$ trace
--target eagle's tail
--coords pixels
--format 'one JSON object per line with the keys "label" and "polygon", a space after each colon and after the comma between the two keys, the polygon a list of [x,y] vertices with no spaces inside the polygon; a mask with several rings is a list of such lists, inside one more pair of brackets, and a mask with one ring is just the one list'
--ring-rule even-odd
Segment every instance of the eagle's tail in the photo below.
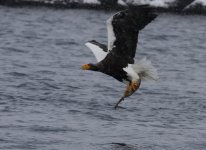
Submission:
{"label": "eagle's tail", "polygon": [[155,81],[159,79],[157,72],[157,70],[151,63],[151,61],[150,61],[145,58],[143,58],[143,59],[137,62],[137,64],[132,65],[132,66],[135,71],[139,76],[141,80],[155,80]]}

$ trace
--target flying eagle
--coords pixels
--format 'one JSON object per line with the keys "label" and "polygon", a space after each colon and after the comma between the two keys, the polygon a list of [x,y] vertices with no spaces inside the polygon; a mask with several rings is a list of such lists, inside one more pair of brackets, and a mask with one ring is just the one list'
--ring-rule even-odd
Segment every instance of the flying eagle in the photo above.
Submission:
{"label": "flying eagle", "polygon": [[116,103],[115,108],[116,109],[119,103],[124,100],[124,98],[128,97],[134,93],[140,86],[142,80],[148,79],[157,80],[158,78],[156,70],[152,65],[151,62],[145,59],[140,60],[137,64],[134,64],[134,60],[138,38],[139,31],[141,30],[148,24],[157,17],[157,16],[148,5],[142,5],[134,8],[130,6],[128,9],[119,12],[110,17],[107,21],[108,41],[108,46],[100,43],[94,40],[90,41],[85,44],[93,53],[97,59],[97,63],[91,63],[82,65],[82,70],[87,70],[98,71],[113,77],[119,81],[125,83],[127,86],[123,96],[120,100]]}

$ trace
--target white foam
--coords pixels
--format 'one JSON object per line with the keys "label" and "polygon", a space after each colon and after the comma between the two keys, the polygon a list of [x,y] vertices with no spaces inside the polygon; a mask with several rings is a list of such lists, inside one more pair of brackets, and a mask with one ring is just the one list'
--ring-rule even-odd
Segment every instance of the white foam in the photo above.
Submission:
{"label": "white foam", "polygon": [[99,4],[101,3],[97,0],[83,0],[83,3],[94,4]]}
{"label": "white foam", "polygon": [[126,6],[127,4],[122,0],[118,0],[118,4],[121,5]]}
{"label": "white foam", "polygon": [[151,1],[150,5],[157,7],[169,7],[171,2],[172,3],[176,0],[154,0],[152,1]]}
{"label": "white foam", "polygon": [[190,5],[193,6],[191,5],[202,4],[204,6],[206,6],[206,0],[196,0]]}
{"label": "white foam", "polygon": [[159,7],[167,7],[171,4],[169,3],[172,3],[177,0],[128,0],[125,2],[138,5],[143,4],[148,4],[152,6]]}

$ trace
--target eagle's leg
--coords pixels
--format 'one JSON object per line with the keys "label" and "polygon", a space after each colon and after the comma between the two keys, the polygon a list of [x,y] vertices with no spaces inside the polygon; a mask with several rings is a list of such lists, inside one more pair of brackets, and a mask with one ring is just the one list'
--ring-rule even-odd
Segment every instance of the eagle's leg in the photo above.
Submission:
{"label": "eagle's leg", "polygon": [[120,103],[124,100],[124,98],[131,96],[140,86],[141,82],[141,80],[135,81],[137,80],[134,80],[130,82],[130,83],[126,88],[125,93],[124,91],[124,96],[117,102],[114,108],[116,109]]}

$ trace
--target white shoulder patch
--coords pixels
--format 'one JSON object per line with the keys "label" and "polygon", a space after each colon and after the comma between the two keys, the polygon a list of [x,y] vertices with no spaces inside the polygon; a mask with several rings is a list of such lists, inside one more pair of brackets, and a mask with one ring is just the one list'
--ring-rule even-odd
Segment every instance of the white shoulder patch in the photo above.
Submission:
{"label": "white shoulder patch", "polygon": [[95,56],[96,60],[98,61],[96,62],[99,62],[105,58],[107,54],[107,52],[103,51],[103,49],[96,45],[89,42],[88,41],[85,45],[92,51]]}

